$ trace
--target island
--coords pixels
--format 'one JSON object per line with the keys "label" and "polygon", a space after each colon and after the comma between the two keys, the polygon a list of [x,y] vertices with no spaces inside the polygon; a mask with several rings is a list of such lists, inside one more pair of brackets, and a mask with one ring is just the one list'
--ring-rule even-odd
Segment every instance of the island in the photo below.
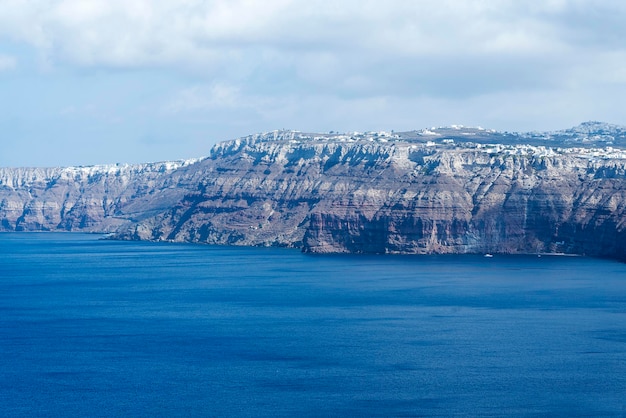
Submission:
{"label": "island", "polygon": [[296,247],[307,253],[372,253],[419,254],[469,253],[486,254],[576,254],[626,260],[626,127],[589,121],[574,128],[553,132],[514,133],[459,126],[437,127],[406,132],[307,133],[283,130],[249,136],[216,144],[204,159],[131,165],[126,164],[56,168],[0,168],[0,231],[76,231],[106,233],[116,239],[185,242],[231,245]]}

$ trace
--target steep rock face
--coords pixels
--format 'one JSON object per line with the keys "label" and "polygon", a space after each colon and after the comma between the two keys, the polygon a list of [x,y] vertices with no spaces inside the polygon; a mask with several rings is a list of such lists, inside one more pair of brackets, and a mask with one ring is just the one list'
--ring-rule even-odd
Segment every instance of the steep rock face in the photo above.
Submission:
{"label": "steep rock face", "polygon": [[336,252],[367,253],[521,253],[554,252],[577,253],[626,259],[626,158],[595,158],[592,154],[536,148],[513,148],[469,146],[439,146],[402,140],[389,142],[361,141],[346,142],[325,138],[300,140],[291,136],[277,138],[251,138],[224,143],[216,147],[205,164],[206,173],[196,192],[188,194],[173,209],[134,225],[119,235],[126,238],[201,242],[217,244],[292,246],[314,253]]}
{"label": "steep rock face", "polygon": [[0,169],[0,231],[47,230],[115,232],[117,238],[230,244],[296,247],[311,253],[343,252],[358,253],[570,253],[626,259],[626,151],[606,144],[620,144],[626,136],[626,130],[610,125],[594,123],[552,134],[501,134],[476,128],[441,128],[397,134],[379,133],[342,135],[283,132],[252,136],[216,145],[207,159],[189,162],[48,169]]}
{"label": "steep rock face", "polygon": [[191,190],[187,188],[197,186],[197,180],[191,180],[199,172],[187,170],[192,162],[166,162],[149,164],[56,168],[0,168],[0,231],[80,231],[113,232],[121,226],[169,208]]}

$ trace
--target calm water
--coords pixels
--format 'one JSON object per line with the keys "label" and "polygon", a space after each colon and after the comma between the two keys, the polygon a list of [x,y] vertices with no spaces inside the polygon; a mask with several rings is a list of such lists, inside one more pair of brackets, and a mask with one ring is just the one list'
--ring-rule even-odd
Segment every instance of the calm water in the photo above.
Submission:
{"label": "calm water", "polygon": [[306,256],[292,250],[262,249],[100,241],[97,236],[61,234],[0,234],[0,409],[3,416],[467,416],[624,416],[626,412],[626,264],[585,258],[564,257],[392,256]]}

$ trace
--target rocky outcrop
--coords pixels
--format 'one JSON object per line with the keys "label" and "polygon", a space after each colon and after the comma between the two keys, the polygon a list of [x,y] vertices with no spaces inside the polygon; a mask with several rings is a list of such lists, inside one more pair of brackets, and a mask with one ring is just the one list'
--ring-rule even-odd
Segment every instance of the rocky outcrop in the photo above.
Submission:
{"label": "rocky outcrop", "polygon": [[[195,242],[214,244],[280,246],[293,247],[312,253],[566,253],[626,259],[626,153],[619,148],[610,148],[606,143],[622,141],[622,134],[603,125],[603,136],[594,136],[586,124],[582,141],[571,131],[542,140],[538,134],[533,134],[534,145],[527,145],[527,136],[496,133],[479,129],[451,128],[395,134],[314,135],[286,132],[258,135],[217,144],[206,159],[177,167],[144,169],[115,174],[115,169],[105,176],[49,173],[14,175],[9,182],[0,171],[0,213],[4,229],[28,229],[116,231],[116,238]],[[33,177],[58,179],[53,182],[31,182]]]}

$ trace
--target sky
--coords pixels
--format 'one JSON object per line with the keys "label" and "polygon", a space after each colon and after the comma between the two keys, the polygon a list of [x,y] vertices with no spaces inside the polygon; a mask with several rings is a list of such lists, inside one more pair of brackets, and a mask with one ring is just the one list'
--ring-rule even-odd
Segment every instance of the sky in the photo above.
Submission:
{"label": "sky", "polygon": [[545,131],[569,128],[589,119],[626,125],[626,2],[617,0],[205,0],[0,0],[0,166],[59,166],[162,161],[206,156],[215,142],[284,128],[307,132],[402,131],[457,124],[510,131]]}

